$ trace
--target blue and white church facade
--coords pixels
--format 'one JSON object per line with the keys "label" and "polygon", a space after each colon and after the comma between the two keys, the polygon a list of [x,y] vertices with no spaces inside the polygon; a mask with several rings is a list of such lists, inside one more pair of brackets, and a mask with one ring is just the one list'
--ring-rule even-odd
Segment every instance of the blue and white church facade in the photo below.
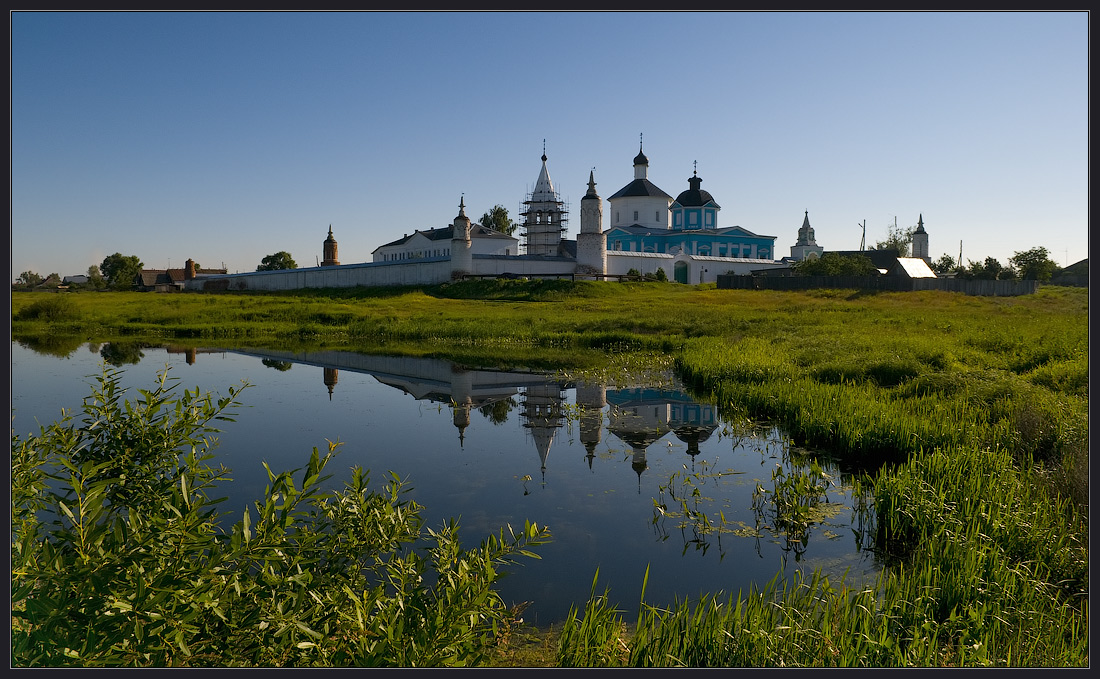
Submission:
{"label": "blue and white church facade", "polygon": [[683,283],[709,282],[726,273],[746,274],[753,270],[779,265],[774,258],[776,237],[757,234],[740,226],[718,227],[721,207],[709,192],[701,188],[702,181],[696,169],[688,180],[688,187],[674,199],[648,179],[649,160],[641,149],[634,159],[634,179],[608,199],[613,224],[605,231],[609,274],[625,274],[632,268],[642,273],[655,273],[655,268],[663,268],[668,279]]}

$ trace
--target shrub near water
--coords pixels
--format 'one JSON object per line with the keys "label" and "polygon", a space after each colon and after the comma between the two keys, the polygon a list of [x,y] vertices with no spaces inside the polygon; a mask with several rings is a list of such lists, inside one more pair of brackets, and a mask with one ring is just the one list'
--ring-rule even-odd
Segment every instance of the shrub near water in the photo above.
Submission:
{"label": "shrub near water", "polygon": [[135,403],[121,401],[118,371],[106,370],[84,406],[85,418],[79,427],[67,417],[33,436],[12,438],[12,665],[18,667],[85,666],[455,666],[480,664],[514,617],[493,589],[503,567],[550,538],[546,529],[527,523],[517,535],[509,526],[471,550],[461,549],[454,520],[435,530],[423,527],[419,504],[403,499],[404,483],[392,476],[381,490],[368,490],[368,474],[355,467],[343,492],[323,491],[335,444],[323,455],[315,449],[303,469],[270,474],[266,496],[244,511],[243,519],[224,531],[211,496],[229,471],[208,466],[213,421],[230,419],[237,392],[217,401],[196,391],[176,396],[164,370],[156,386]]}
{"label": "shrub near water", "polygon": [[36,301],[22,308],[14,317],[19,320],[30,321],[42,321],[52,323],[77,320],[80,316],[78,307],[71,297],[65,294],[51,294],[43,296],[36,295]]}

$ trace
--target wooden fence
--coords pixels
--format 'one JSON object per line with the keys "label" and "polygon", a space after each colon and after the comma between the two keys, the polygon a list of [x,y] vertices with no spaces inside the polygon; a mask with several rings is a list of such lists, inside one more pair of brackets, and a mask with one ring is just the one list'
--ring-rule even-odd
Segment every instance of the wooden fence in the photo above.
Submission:
{"label": "wooden fence", "polygon": [[889,276],[778,276],[718,275],[717,288],[722,289],[794,290],[825,288],[855,289],[904,292],[922,290],[941,290],[979,296],[1015,296],[1035,293],[1039,286],[1038,281],[994,280],[971,280],[948,278],[909,278]]}

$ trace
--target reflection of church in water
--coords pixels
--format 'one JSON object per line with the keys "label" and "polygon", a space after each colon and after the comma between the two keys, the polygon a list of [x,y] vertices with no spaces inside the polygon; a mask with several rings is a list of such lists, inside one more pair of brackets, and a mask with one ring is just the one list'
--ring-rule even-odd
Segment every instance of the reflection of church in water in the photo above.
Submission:
{"label": "reflection of church in water", "polygon": [[[687,453],[693,461],[700,451],[700,444],[706,441],[717,428],[718,424],[714,406],[697,402],[681,390],[640,387],[605,391],[604,398],[609,405],[607,430],[632,447],[632,467],[640,478],[647,467],[646,452],[654,444],[670,434],[687,446]],[[578,403],[582,394],[578,389]],[[673,446],[671,439],[667,446]]]}
{"label": "reflection of church in water", "polygon": [[337,389],[340,370],[369,374],[378,381],[418,400],[449,406],[460,446],[465,446],[474,410],[489,418],[507,418],[512,409],[537,450],[542,474],[545,478],[550,451],[557,436],[568,421],[567,410],[568,389],[576,389],[578,435],[591,469],[606,431],[630,447],[632,467],[640,479],[647,466],[647,449],[669,435],[684,444],[692,461],[718,424],[714,406],[697,402],[679,389],[642,387],[611,389],[601,385],[557,381],[544,374],[461,368],[450,362],[432,358],[375,356],[335,351],[293,353],[270,350],[248,350],[237,352],[262,358],[267,366],[282,362],[322,367],[322,380],[330,401]]}

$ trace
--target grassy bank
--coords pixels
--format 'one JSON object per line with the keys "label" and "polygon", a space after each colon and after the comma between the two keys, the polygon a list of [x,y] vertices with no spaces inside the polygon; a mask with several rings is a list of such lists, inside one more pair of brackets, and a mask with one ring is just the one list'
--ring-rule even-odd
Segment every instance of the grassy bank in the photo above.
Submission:
{"label": "grassy bank", "polygon": [[781,422],[800,446],[825,452],[868,472],[865,483],[873,484],[879,532],[877,548],[896,563],[873,590],[857,590],[816,578],[724,599],[720,596],[669,610],[646,609],[628,628],[596,590],[562,631],[554,662],[561,665],[894,666],[1088,666],[1088,290],[1044,286],[1037,295],[1008,298],[973,297],[935,291],[912,293],[726,291],[704,286],[547,281],[478,281],[422,289],[301,291],[292,294],[250,293],[157,295],[133,293],[57,295],[13,293],[13,339],[64,353],[67,344],[96,339],[323,347],[360,351],[426,352],[443,357],[554,367],[606,367],[609,355],[624,365],[646,351],[670,357],[691,389],[727,411]]}

